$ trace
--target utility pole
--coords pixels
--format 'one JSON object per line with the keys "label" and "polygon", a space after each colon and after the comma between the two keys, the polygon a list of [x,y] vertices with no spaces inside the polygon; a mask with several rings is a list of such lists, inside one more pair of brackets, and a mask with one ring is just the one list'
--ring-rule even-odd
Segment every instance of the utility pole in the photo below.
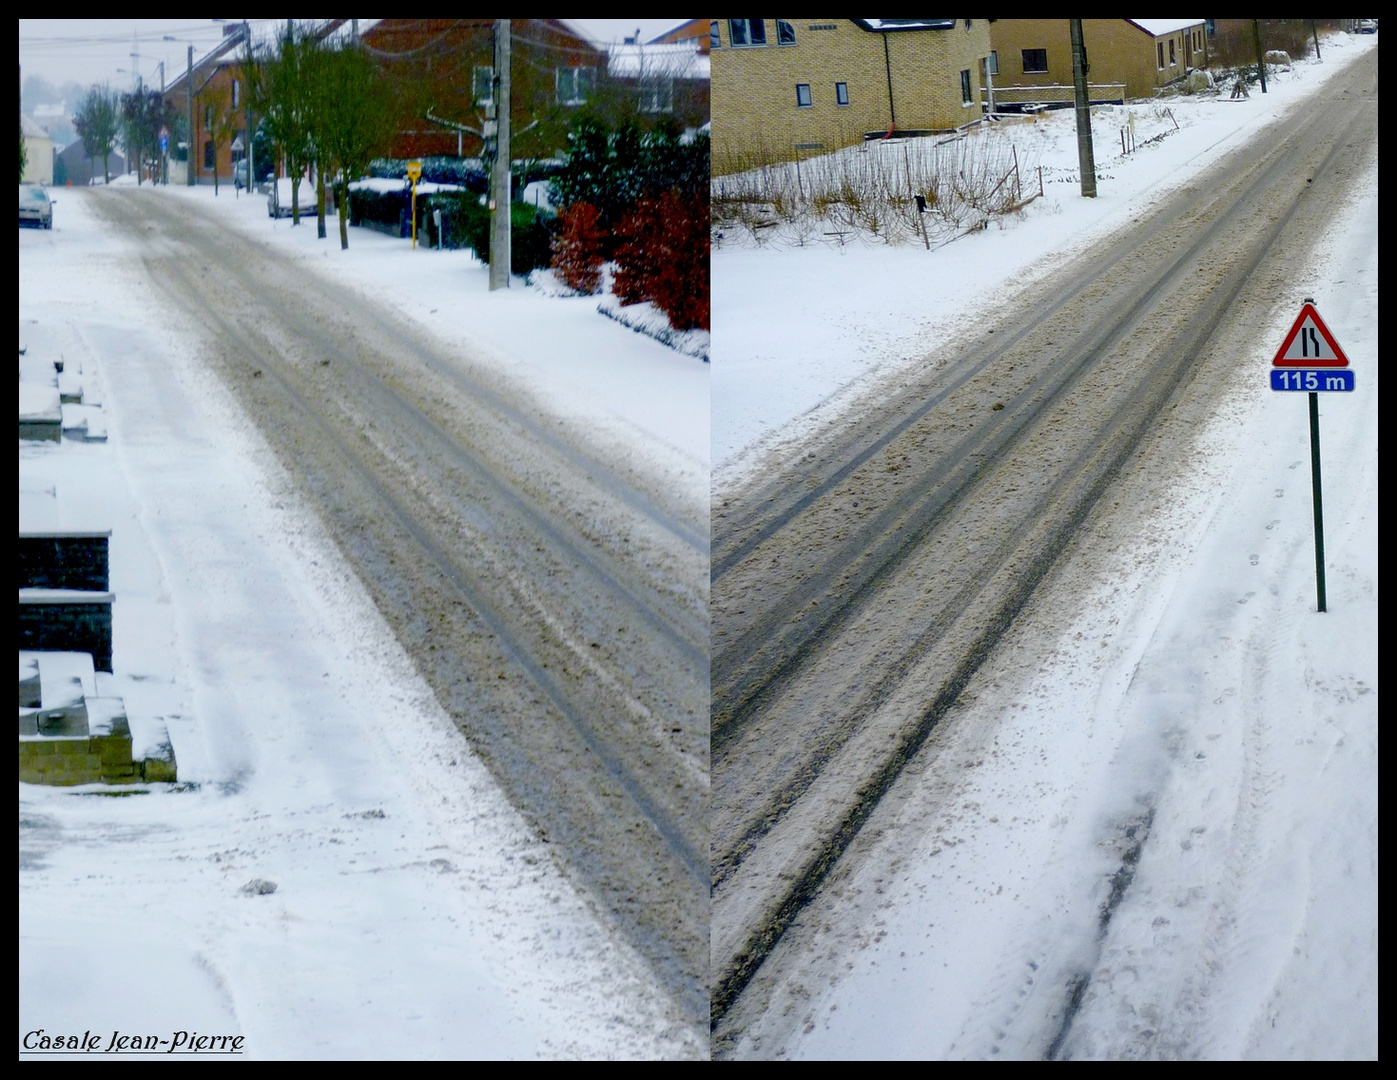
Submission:
{"label": "utility pole", "polygon": [[1082,197],[1094,198],[1096,194],[1096,181],[1090,119],[1090,108],[1087,76],[1089,70],[1083,36],[1082,19],[1070,19],[1070,28],[1073,62],[1076,122]]}
{"label": "utility pole", "polygon": [[[163,59],[159,62],[161,83],[160,108],[161,121],[163,129],[166,114],[165,101],[166,84],[165,73],[165,62]],[[161,186],[167,186],[167,165],[168,155],[167,150],[162,148],[161,153]]]}
{"label": "utility pole", "polygon": [[509,287],[511,268],[511,160],[510,137],[510,19],[495,20],[495,73],[496,154],[492,170],[491,193],[491,226],[489,276],[490,291]]}
{"label": "utility pole", "polygon": [[[251,106],[252,97],[249,91],[251,86],[251,70],[243,70],[243,92],[245,107],[245,159],[247,167],[247,186],[249,194],[253,193],[255,181],[254,132],[252,123],[253,117]],[[252,44],[248,20],[243,21],[244,44],[249,68],[253,62]]]}
{"label": "utility pole", "polygon": [[193,47],[191,43],[188,47],[187,78],[188,119],[186,174],[186,185],[192,187],[195,183],[194,158],[195,131],[194,124],[195,113],[193,79]]}
{"label": "utility pole", "polygon": [[1262,48],[1259,26],[1259,20],[1253,19],[1253,23],[1254,37],[1261,88],[1263,94],[1267,93],[1264,55]]}

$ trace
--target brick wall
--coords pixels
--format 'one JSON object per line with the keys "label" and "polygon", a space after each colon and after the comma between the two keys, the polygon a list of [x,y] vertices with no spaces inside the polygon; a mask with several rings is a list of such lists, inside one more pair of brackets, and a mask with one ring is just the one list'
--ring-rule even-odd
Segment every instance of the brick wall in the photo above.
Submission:
{"label": "brick wall", "polygon": [[[766,46],[732,48],[730,20],[719,20],[720,47],[711,52],[715,172],[754,159],[784,160],[799,155],[819,153],[860,142],[867,133],[888,131],[895,114],[897,130],[948,130],[981,116],[979,60],[989,53],[990,26],[986,20],[957,20],[954,29],[869,32],[850,20],[786,20],[794,31],[795,44],[778,44],[777,20],[764,20]],[[961,70],[970,71],[972,104],[962,103]],[[809,106],[801,105],[796,94],[798,85],[809,86]],[[837,102],[836,83],[846,86],[848,105]],[[889,101],[889,69],[892,83],[892,105]]]}
{"label": "brick wall", "polygon": [[[1083,21],[1083,36],[1088,55],[1090,83],[1124,83],[1127,98],[1150,98],[1156,89],[1184,76],[1186,68],[1204,65],[1202,21],[1193,28],[1157,38],[1126,20],[1094,19]],[[1072,85],[1073,78],[1069,19],[998,19],[990,27],[991,42],[999,57],[995,87],[1059,85]],[[1047,72],[1024,72],[1023,50],[1040,49],[1046,52]],[[1164,45],[1164,68],[1159,68],[1157,42]],[[1169,40],[1175,41],[1175,63],[1169,63]]]}

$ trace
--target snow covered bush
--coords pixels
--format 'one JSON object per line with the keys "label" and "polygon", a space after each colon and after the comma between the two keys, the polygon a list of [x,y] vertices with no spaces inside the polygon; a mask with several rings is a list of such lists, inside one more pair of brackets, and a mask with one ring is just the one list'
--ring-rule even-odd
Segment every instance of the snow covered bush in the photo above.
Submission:
{"label": "snow covered bush", "polygon": [[607,234],[601,223],[601,213],[597,207],[587,202],[577,202],[559,215],[561,229],[552,246],[553,255],[552,266],[563,283],[579,294],[591,295],[600,291],[601,271]]}

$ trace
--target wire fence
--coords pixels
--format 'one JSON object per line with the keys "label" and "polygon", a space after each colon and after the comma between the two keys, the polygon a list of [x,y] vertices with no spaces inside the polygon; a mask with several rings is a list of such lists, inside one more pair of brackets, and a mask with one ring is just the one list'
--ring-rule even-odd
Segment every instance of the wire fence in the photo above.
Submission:
{"label": "wire fence", "polygon": [[799,161],[739,161],[740,170],[713,179],[711,186],[712,223],[721,240],[730,232],[759,244],[844,243],[856,237],[894,244],[914,242],[929,246],[988,223],[993,217],[1014,212],[1039,194],[1039,182],[1026,180],[1037,162],[1024,160],[1014,142],[993,128],[981,128],[951,136],[882,140]]}

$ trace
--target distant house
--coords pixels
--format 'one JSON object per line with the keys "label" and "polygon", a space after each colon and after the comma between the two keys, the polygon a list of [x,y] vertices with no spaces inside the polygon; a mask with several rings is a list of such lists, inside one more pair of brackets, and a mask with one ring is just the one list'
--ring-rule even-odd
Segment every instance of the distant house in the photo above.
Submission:
{"label": "distant house", "polygon": [[652,39],[648,44],[654,45],[691,43],[696,45],[700,53],[709,54],[711,45],[711,19],[691,19],[680,23]]}
{"label": "distant house", "polygon": [[[479,157],[484,146],[480,133],[495,110],[494,21],[487,19],[383,19],[363,28],[360,41],[410,102],[388,155],[397,159],[428,156]],[[548,156],[565,146],[569,118],[590,101],[607,66],[606,54],[562,20],[511,20],[511,124],[514,157]]]}
{"label": "distant house", "polygon": [[[1205,20],[1159,20],[1087,19],[1083,21],[1083,38],[1089,67],[1088,76],[1093,101],[1150,98],[1156,90],[1184,77],[1191,68],[1204,66],[1206,45]],[[1035,88],[1043,92],[1037,95],[1041,100],[1070,102],[1073,79],[1070,27],[1068,19],[995,19],[989,27],[997,73],[992,77],[998,105],[1018,105],[1036,96],[1017,92],[1019,88]]]}
{"label": "distant house", "polygon": [[692,39],[678,43],[638,45],[631,44],[613,45],[608,50],[608,73],[612,79],[634,93],[636,112],[653,117],[670,116],[680,128],[697,128],[708,122],[710,102],[710,59]]}
{"label": "distant house", "polygon": [[[87,186],[94,177],[104,177],[102,158],[89,159],[83,141],[79,140],[67,147],[57,155],[57,161],[63,164],[65,183],[76,186]],[[110,174],[114,177],[122,175],[126,170],[125,158],[119,151],[113,150],[109,157]]]}
{"label": "distant house", "polygon": [[30,117],[21,113],[21,131],[25,149],[25,167],[23,173],[23,183],[51,185],[53,181],[54,151],[54,144],[48,132]]}
{"label": "distant house", "polygon": [[715,170],[743,167],[744,163],[821,153],[889,133],[908,134],[951,130],[983,116],[980,91],[985,63],[991,52],[990,24],[985,20],[874,19],[786,20],[711,20],[712,63],[714,68],[713,127]]}
{"label": "distant house", "polygon": [[[241,138],[246,145],[246,77],[241,59],[244,43],[241,24],[228,24],[222,42],[193,65],[192,75],[193,111],[193,135],[185,147],[178,147],[172,132],[168,182],[181,185],[186,182],[187,168],[193,167],[196,183],[214,183],[215,174],[220,181],[232,181],[234,160],[232,141]],[[190,115],[191,73],[186,69],[165,88],[165,102],[183,119]],[[240,120],[232,138],[216,141],[212,131],[217,121],[230,113]],[[186,152],[188,161],[179,160]]]}

